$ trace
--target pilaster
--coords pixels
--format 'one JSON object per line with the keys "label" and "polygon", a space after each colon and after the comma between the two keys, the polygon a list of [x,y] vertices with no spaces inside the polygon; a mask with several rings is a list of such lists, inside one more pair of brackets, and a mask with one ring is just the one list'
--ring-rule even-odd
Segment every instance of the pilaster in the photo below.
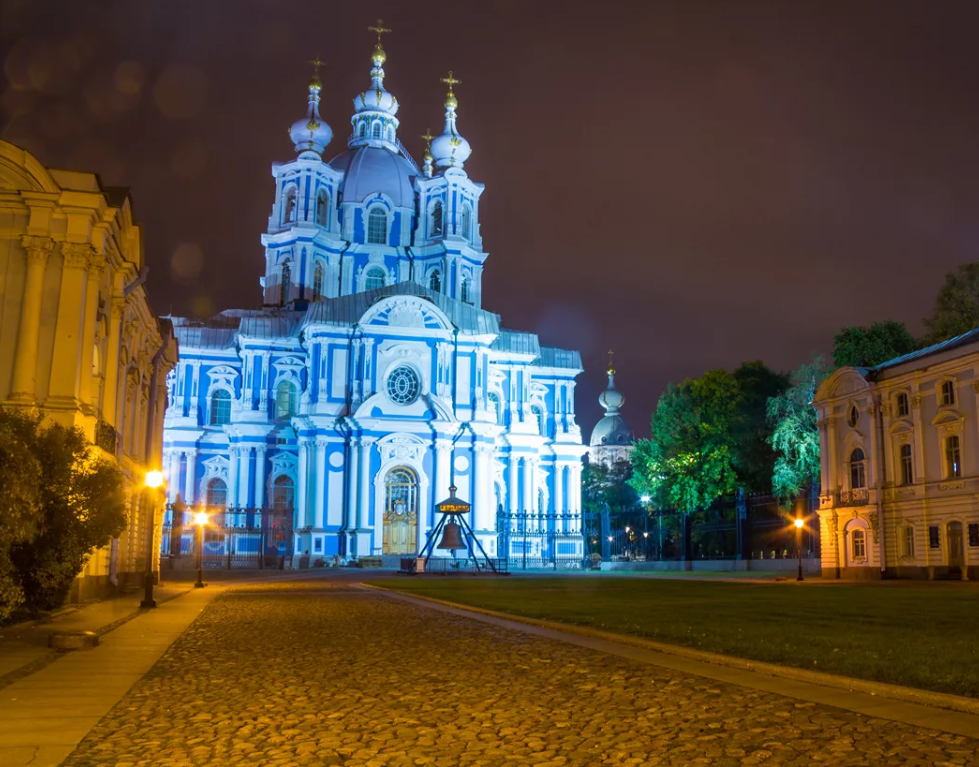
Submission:
{"label": "pilaster", "polygon": [[50,237],[24,235],[22,239],[22,245],[25,251],[27,264],[24,293],[21,310],[10,395],[9,399],[13,402],[28,405],[37,404],[37,353],[39,340],[41,307],[44,271],[55,243]]}
{"label": "pilaster", "polygon": [[87,266],[94,252],[92,246],[86,243],[62,243],[63,265],[49,393],[45,406],[68,410],[79,408],[79,382],[81,370],[82,336],[84,329],[84,299]]}

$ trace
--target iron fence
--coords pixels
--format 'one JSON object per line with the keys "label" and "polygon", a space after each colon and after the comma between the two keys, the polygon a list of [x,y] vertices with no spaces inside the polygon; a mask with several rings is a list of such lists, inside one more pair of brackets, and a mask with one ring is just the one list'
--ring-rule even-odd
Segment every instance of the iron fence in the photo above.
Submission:
{"label": "iron fence", "polygon": [[170,521],[164,522],[161,543],[161,557],[170,562],[171,567],[196,566],[198,546],[200,542],[202,567],[212,569],[241,569],[282,567],[293,558],[293,533],[290,513],[272,509],[229,509],[212,515],[206,524],[199,528],[191,518],[192,510],[183,506],[176,508],[172,505],[168,507]]}
{"label": "iron fence", "polygon": [[579,570],[583,566],[585,554],[585,541],[583,537],[583,520],[581,515],[537,512],[521,512],[511,513],[499,510],[497,516],[497,552],[500,558],[506,560],[510,570]]}

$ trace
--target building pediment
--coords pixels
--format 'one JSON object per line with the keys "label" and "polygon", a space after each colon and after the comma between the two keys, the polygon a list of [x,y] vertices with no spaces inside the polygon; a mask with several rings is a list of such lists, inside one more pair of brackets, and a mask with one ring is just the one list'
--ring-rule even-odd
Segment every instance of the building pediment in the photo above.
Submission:
{"label": "building pediment", "polygon": [[366,311],[359,322],[362,327],[388,327],[401,329],[449,330],[453,327],[448,317],[437,307],[427,300],[414,296],[393,296],[377,302]]}
{"label": "building pediment", "polygon": [[858,369],[851,367],[845,367],[836,371],[825,380],[819,387],[814,398],[814,403],[822,402],[856,394],[869,390],[869,385],[863,375]]}

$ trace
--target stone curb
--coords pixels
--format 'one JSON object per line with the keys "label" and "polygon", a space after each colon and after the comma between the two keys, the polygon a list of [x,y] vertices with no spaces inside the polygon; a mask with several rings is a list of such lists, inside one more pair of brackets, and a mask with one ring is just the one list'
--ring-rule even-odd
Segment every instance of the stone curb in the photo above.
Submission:
{"label": "stone curb", "polygon": [[404,596],[461,610],[549,629],[631,645],[692,660],[803,682],[872,695],[884,698],[952,710],[979,716],[979,699],[859,679],[762,662],[752,661],[726,655],[657,642],[639,637],[570,624],[532,618],[472,606],[361,582],[361,587]]}

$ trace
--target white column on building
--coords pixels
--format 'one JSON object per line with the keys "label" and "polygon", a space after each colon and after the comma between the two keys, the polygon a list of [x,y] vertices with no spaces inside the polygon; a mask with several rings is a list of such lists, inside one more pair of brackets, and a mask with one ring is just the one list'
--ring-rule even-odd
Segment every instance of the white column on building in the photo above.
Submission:
{"label": "white column on building", "polygon": [[[569,467],[569,474],[568,503],[571,513],[580,517],[581,511],[581,485],[582,465],[579,461]],[[577,527],[580,531],[580,520]]]}
{"label": "white column on building", "polygon": [[358,530],[357,499],[359,488],[359,460],[360,456],[359,439],[350,437],[348,448],[350,459],[344,471],[350,472],[346,478],[348,490],[347,496],[346,525],[348,530],[354,531]]}
{"label": "white column on building", "polygon": [[[534,510],[532,499],[533,488],[532,481],[533,472],[532,461],[529,457],[525,457],[522,462],[523,485],[522,506],[523,512],[529,516]],[[528,516],[528,528],[531,529],[531,518]]]}
{"label": "white column on building", "polygon": [[230,462],[226,504],[229,508],[237,505],[239,466],[239,457],[240,451],[239,447],[233,445],[229,447],[229,460]]}
{"label": "white column on building", "polygon": [[255,508],[260,509],[264,508],[265,502],[265,476],[266,445],[260,445],[255,448],[256,454],[256,459],[254,479],[254,500]]}
{"label": "white column on building", "polygon": [[[370,487],[371,473],[370,468],[371,450],[374,440],[370,438],[362,437],[360,441],[360,488],[358,512],[359,518],[358,527],[365,536],[365,541],[369,539],[367,533],[370,529],[369,521],[370,501]],[[381,532],[380,525],[382,520],[377,520],[378,537]],[[373,552],[368,547],[362,550],[369,555]],[[380,545],[380,540],[374,540],[375,547]]]}
{"label": "white column on building", "polygon": [[25,282],[13,369],[13,375],[10,398],[14,401],[31,404],[36,401],[36,373],[44,272],[49,257],[54,247],[54,242],[51,238],[25,235],[22,239],[22,245],[25,251],[27,266]]}
{"label": "white column on building", "polygon": [[326,463],[327,443],[326,439],[317,439],[315,443],[316,447],[315,476],[315,494],[311,502],[312,510],[311,524],[316,528],[325,528],[326,490],[326,485],[328,476]]}
{"label": "white column on building", "polygon": [[511,514],[516,514],[519,510],[519,476],[518,472],[519,464],[519,460],[518,455],[511,451],[509,455],[508,472],[508,487],[507,494],[509,510]]}
{"label": "white column on building", "polygon": [[[63,243],[61,247],[63,261],[52,367],[47,405],[73,408],[78,406],[79,379],[82,366],[80,358],[82,350],[82,340],[80,336],[82,330],[84,310],[83,301],[88,260],[93,250],[89,243]],[[91,370],[90,364],[84,369],[90,376]]]}
{"label": "white column on building", "polygon": [[195,500],[199,501],[198,497],[196,469],[197,469],[197,449],[184,452],[186,463],[184,502],[189,506],[195,504]]}
{"label": "white column on building", "polygon": [[249,503],[249,490],[252,482],[251,477],[251,462],[252,448],[248,447],[241,447],[239,450],[239,459],[240,467],[239,469],[237,502],[236,506],[243,507],[247,507]]}
{"label": "white column on building", "polygon": [[476,444],[473,468],[473,478],[474,496],[473,500],[474,516],[474,527],[477,532],[488,532],[495,529],[495,512],[490,485],[491,475],[491,461],[493,446],[486,444]]}
{"label": "white column on building", "polygon": [[[92,379],[96,316],[98,309],[99,287],[103,270],[106,264],[105,256],[93,251],[88,258],[86,287],[81,341],[82,345],[80,365],[79,396],[82,406],[90,408],[93,415],[98,404],[97,397],[92,397]],[[142,456],[145,461],[149,456],[143,456],[146,441],[141,438],[133,453]],[[150,396],[156,396],[153,391]]]}
{"label": "white column on building", "polygon": [[307,525],[308,485],[308,476],[309,444],[306,439],[300,437],[298,448],[298,477],[295,495],[297,506],[295,513],[295,523],[298,528]]}
{"label": "white column on building", "polygon": [[568,511],[565,507],[564,498],[564,486],[565,464],[555,461],[555,467],[554,490],[554,498],[555,528],[561,530],[567,530],[567,517]]}

